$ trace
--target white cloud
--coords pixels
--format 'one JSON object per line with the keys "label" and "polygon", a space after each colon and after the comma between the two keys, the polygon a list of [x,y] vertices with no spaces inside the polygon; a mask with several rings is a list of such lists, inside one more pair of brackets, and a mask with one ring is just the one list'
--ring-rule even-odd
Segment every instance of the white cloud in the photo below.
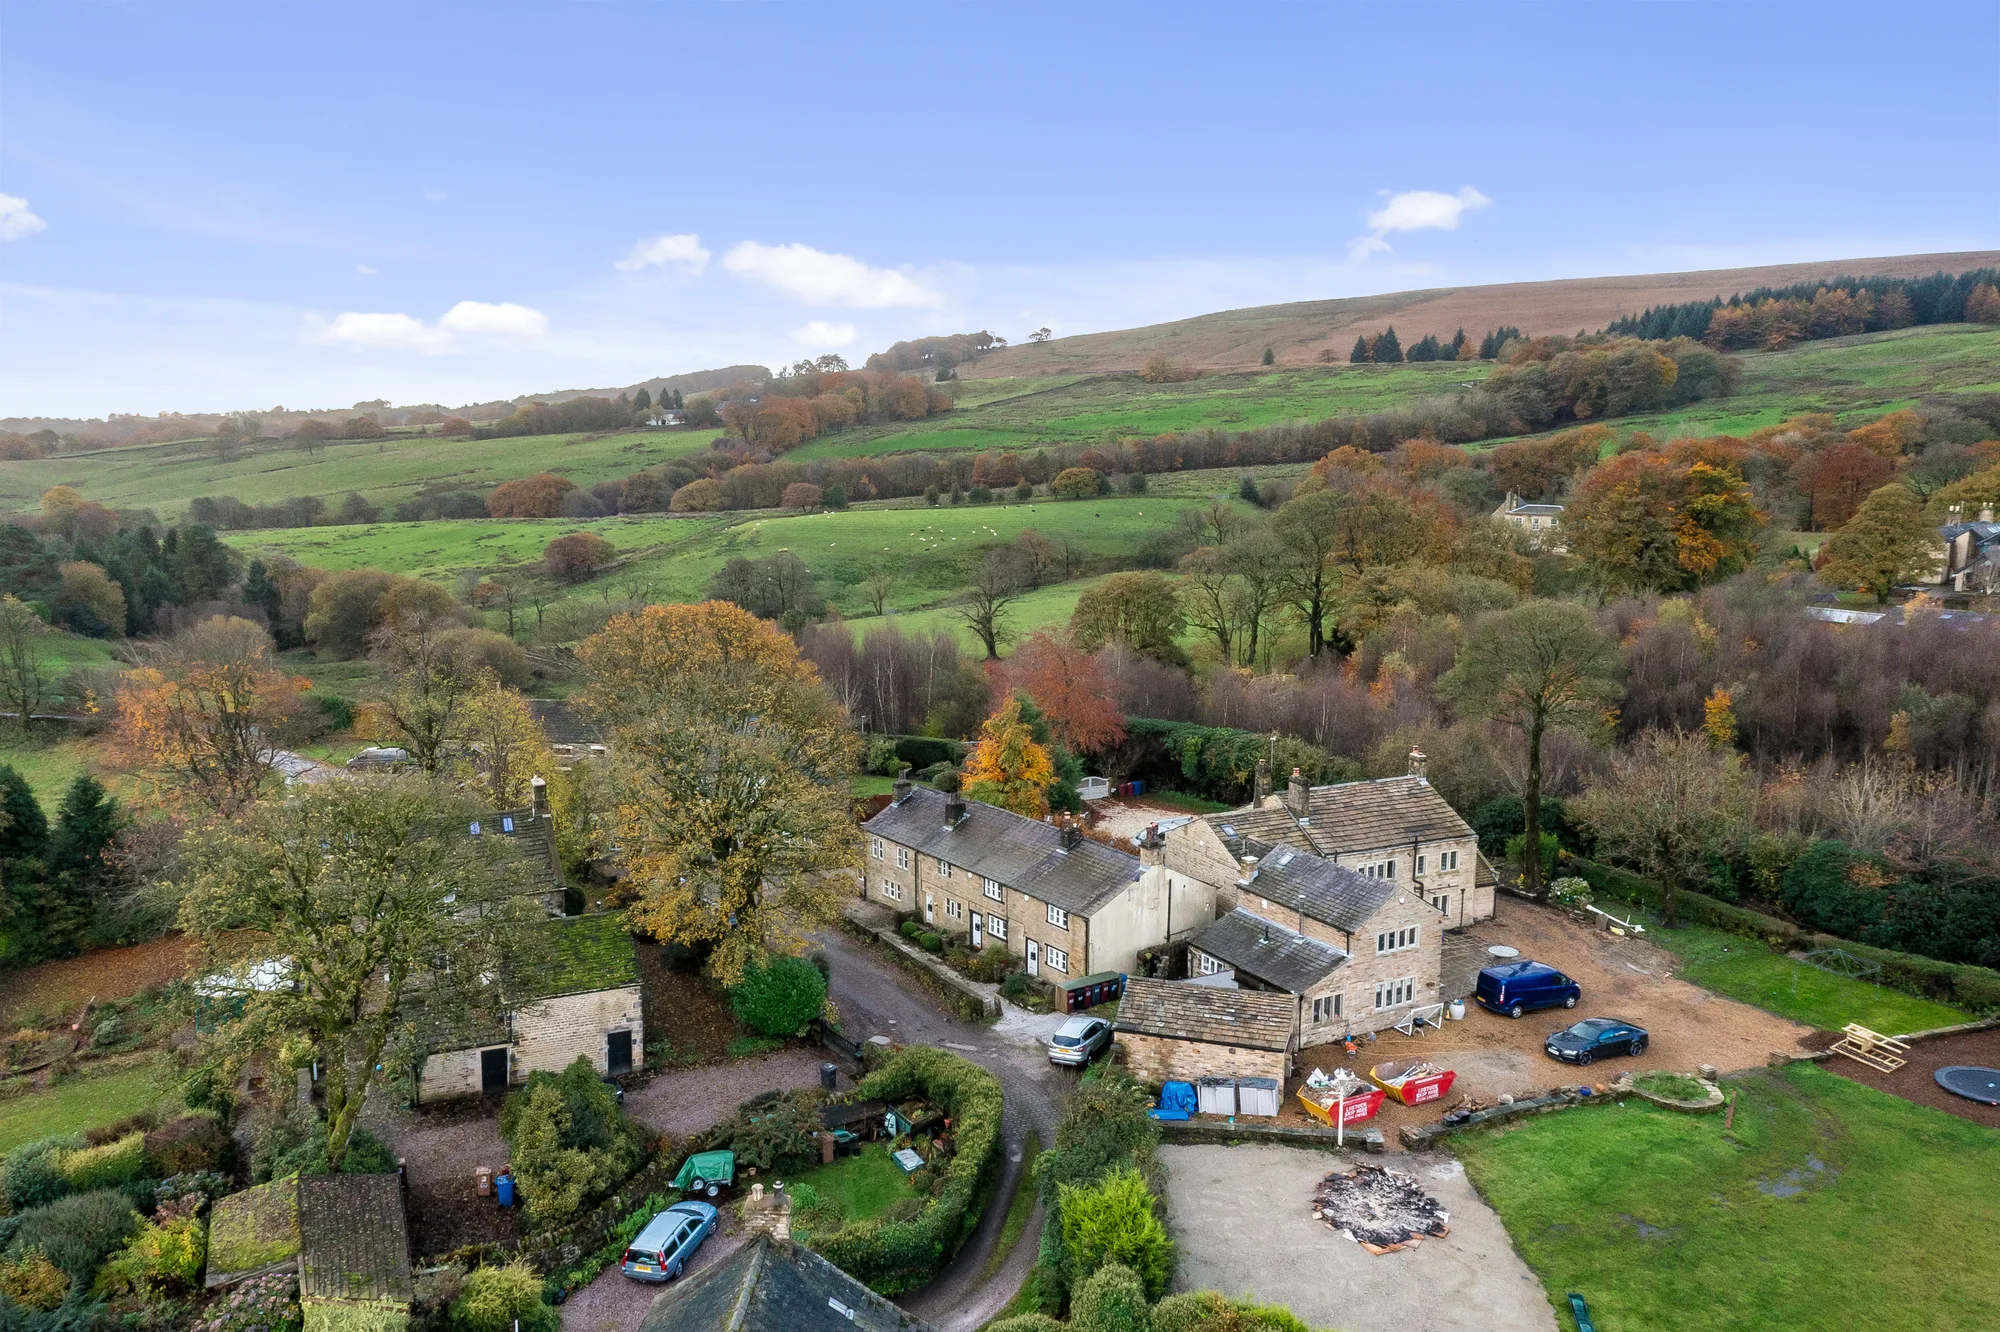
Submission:
{"label": "white cloud", "polygon": [[360,276],[374,276],[378,274],[379,270],[367,264],[356,264],[356,273]]}
{"label": "white cloud", "polygon": [[1372,254],[1391,251],[1385,236],[1391,233],[1419,230],[1457,230],[1466,213],[1490,206],[1491,200],[1469,184],[1454,194],[1425,190],[1410,191],[1389,195],[1383,207],[1368,214],[1367,219],[1371,234],[1353,239],[1349,245],[1349,259],[1360,262]]}
{"label": "white cloud", "polygon": [[540,338],[548,333],[548,318],[539,311],[514,303],[488,303],[473,301],[461,301],[452,307],[440,321],[438,328],[452,332],[524,338]]}
{"label": "white cloud", "polygon": [[856,325],[850,322],[832,322],[813,320],[791,332],[792,340],[804,346],[819,348],[841,348],[854,344],[859,333]]}
{"label": "white cloud", "polygon": [[727,271],[770,285],[808,304],[867,309],[904,308],[935,308],[944,304],[944,296],[902,271],[872,267],[851,256],[829,253],[798,243],[770,246],[747,240],[730,249],[721,261]]}
{"label": "white cloud", "polygon": [[435,188],[426,188],[423,193],[424,198],[428,201],[433,203],[446,201],[450,197],[447,191]]}
{"label": "white cloud", "polygon": [[676,265],[696,274],[703,272],[712,253],[702,246],[697,234],[665,234],[635,243],[626,257],[616,262],[614,266],[621,271],[636,272],[652,266]]}
{"label": "white cloud", "polygon": [[365,348],[415,351],[433,355],[459,350],[458,334],[521,340],[540,339],[548,333],[548,318],[540,312],[518,304],[460,301],[433,326],[407,314],[386,312],[341,312],[329,324],[309,317],[307,331],[308,340],[341,344],[357,349]]}
{"label": "white cloud", "polygon": [[0,193],[0,241],[17,240],[46,229],[46,222],[30,210],[27,201],[23,198],[9,194]]}

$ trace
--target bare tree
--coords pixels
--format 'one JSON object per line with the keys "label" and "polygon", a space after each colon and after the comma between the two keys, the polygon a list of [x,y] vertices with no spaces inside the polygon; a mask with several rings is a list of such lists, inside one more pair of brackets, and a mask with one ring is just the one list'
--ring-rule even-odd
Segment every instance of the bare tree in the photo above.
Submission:
{"label": "bare tree", "polygon": [[1004,624],[1005,612],[1026,590],[1020,558],[1011,550],[990,550],[985,555],[970,587],[955,601],[954,612],[972,630],[982,643],[988,660],[998,660],[1000,644],[1012,636]]}
{"label": "bare tree", "polygon": [[1650,730],[1614,759],[1611,773],[1572,805],[1579,819],[1593,830],[1600,845],[1659,880],[1662,887],[1662,915],[1669,926],[1675,923],[1680,889],[1703,879],[1710,856],[1739,841],[1748,832],[1752,799],[1751,781],[1735,751],[1718,748],[1702,733]]}
{"label": "bare tree", "polygon": [[895,587],[895,578],[893,572],[885,568],[871,570],[859,584],[863,595],[871,606],[875,615],[879,617],[885,615],[887,602]]}

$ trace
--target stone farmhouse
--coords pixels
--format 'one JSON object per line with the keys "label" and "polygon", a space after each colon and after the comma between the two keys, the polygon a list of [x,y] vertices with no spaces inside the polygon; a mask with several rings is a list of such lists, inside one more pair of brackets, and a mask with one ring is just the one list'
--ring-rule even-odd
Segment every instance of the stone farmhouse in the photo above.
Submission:
{"label": "stone farmhouse", "polygon": [[1509,492],[1501,504],[1493,512],[1493,517],[1523,529],[1536,547],[1562,554],[1565,549],[1559,528],[1566,507],[1562,504],[1523,502],[1517,493]]}
{"label": "stone farmhouse", "polygon": [[1186,936],[1213,920],[1215,892],[1208,882],[1167,866],[1157,838],[1136,857],[1084,837],[1080,830],[1029,818],[997,807],[898,780],[890,805],[864,823],[866,898],[898,912],[914,912],[929,928],[966,939],[974,948],[998,945],[1019,958],[1028,974],[1053,983],[1102,972],[1138,970],[1138,951]]}
{"label": "stone farmhouse", "polygon": [[544,785],[537,777],[530,809],[500,813],[469,827],[467,835],[508,837],[521,849],[522,889],[549,911],[549,919],[536,925],[518,960],[493,981],[499,988],[498,1014],[432,1011],[416,1006],[423,1053],[414,1070],[414,1100],[423,1104],[458,1096],[502,1094],[536,1070],[559,1071],[582,1055],[607,1076],[631,1071],[643,1057],[642,991],[636,953],[623,912],[563,916],[564,882]]}
{"label": "stone farmhouse", "polygon": [[1189,938],[1189,973],[1196,980],[1292,995],[1300,1047],[1406,1023],[1412,1011],[1440,1002],[1443,935],[1492,916],[1495,881],[1470,827],[1417,772],[1407,777],[1313,787],[1295,772],[1287,792],[1233,812],[1174,821],[1159,835],[1166,869],[1215,887],[1217,918]]}

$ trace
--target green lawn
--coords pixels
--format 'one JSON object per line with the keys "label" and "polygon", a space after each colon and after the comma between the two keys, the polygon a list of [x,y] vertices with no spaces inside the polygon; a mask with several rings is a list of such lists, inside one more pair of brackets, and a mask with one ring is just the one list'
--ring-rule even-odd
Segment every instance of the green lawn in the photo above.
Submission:
{"label": "green lawn", "polygon": [[1838,1031],[1847,1023],[1858,1023],[1880,1033],[1901,1034],[1971,1021],[1971,1014],[1887,987],[1833,974],[1776,952],[1761,942],[1701,926],[1669,927],[1647,924],[1647,938],[1681,957],[1683,977],[1704,987],[1782,1016],[1826,1030]]}
{"label": "green lawn", "polygon": [[89,770],[82,746],[74,742],[43,743],[38,740],[21,741],[9,725],[0,735],[0,763],[14,768],[28,783],[51,820],[63,796],[74,779]]}
{"label": "green lawn", "polygon": [[158,1069],[149,1063],[100,1076],[75,1078],[59,1086],[0,1101],[0,1154],[33,1140],[61,1133],[80,1132],[123,1119],[142,1110],[167,1108],[175,1102],[175,1092],[162,1082]]}
{"label": "green lawn", "polygon": [[885,1144],[868,1144],[855,1154],[839,1158],[831,1164],[819,1166],[795,1177],[793,1185],[808,1184],[823,1198],[838,1204],[849,1223],[867,1220],[879,1215],[898,1200],[915,1196],[904,1172],[890,1157]]}
{"label": "green lawn", "polygon": [[1900,1100],[1812,1065],[1793,1065],[1779,1073],[1758,1073],[1727,1085],[1740,1093],[1733,1131],[1724,1131],[1722,1115],[1688,1116],[1629,1099],[1621,1106],[1580,1108],[1457,1139],[1454,1149],[1545,1287],[1562,1328],[1571,1328],[1566,1292],[1584,1293],[1600,1332],[1669,1332],[1673,1329],[1865,1327],[1883,1332],[1945,1332],[2000,1327],[2000,1289],[1982,1258],[2000,1225],[2000,1135],[1966,1121]]}
{"label": "green lawn", "polygon": [[236,532],[224,534],[229,544],[248,555],[278,553],[328,571],[369,567],[447,581],[466,571],[485,572],[538,563],[550,541],[569,533],[588,532],[601,536],[628,555],[669,547],[724,526],[724,519],[633,515],[592,520],[538,519],[472,519]]}

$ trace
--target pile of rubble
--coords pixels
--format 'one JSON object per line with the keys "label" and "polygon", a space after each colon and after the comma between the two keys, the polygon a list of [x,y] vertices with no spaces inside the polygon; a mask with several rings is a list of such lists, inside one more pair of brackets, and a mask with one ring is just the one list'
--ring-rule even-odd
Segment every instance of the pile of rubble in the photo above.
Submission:
{"label": "pile of rubble", "polygon": [[1328,1174],[1314,1193],[1313,1213],[1329,1227],[1378,1255],[1416,1246],[1425,1238],[1447,1236],[1449,1213],[1408,1174],[1379,1166],[1363,1165],[1346,1172]]}

